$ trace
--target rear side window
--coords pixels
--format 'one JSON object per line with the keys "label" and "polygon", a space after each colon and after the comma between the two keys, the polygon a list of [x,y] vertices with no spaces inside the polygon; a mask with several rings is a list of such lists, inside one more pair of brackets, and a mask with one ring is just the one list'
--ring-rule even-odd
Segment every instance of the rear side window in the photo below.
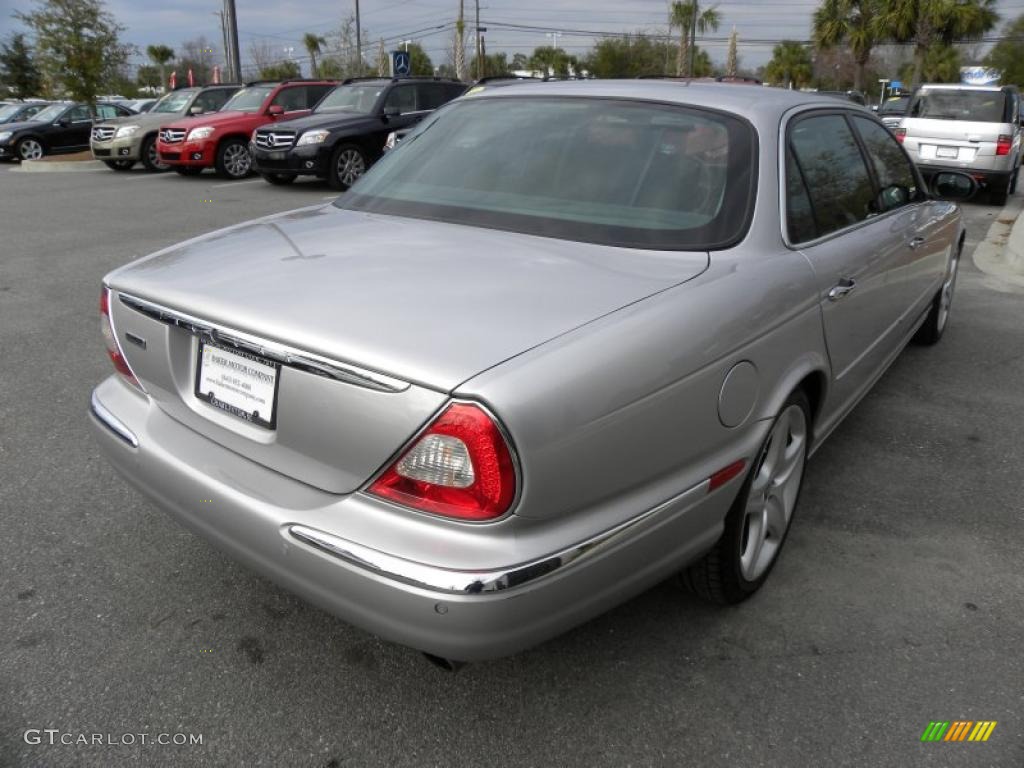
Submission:
{"label": "rear side window", "polygon": [[335,87],[331,85],[310,85],[306,87],[307,93],[307,108],[311,109],[317,105],[322,98]]}
{"label": "rear side window", "polygon": [[462,88],[440,83],[425,83],[418,86],[419,93],[418,110],[432,110],[441,106],[456,97],[462,93]]}
{"label": "rear side window", "polygon": [[882,126],[871,120],[863,117],[854,117],[853,121],[874,167],[880,190],[880,211],[886,211],[917,200],[920,196],[917,180],[909,160],[891,133]]}
{"label": "rear side window", "polygon": [[1012,109],[1006,93],[999,91],[960,89],[929,89],[920,89],[913,97],[908,114],[911,117],[997,123],[1010,122]]}
{"label": "rear side window", "polygon": [[92,121],[92,116],[88,106],[84,105],[79,105],[70,110],[66,117],[72,122],[77,122]]}
{"label": "rear side window", "polygon": [[844,117],[840,115],[820,115],[799,120],[790,129],[790,147],[803,173],[821,236],[861,222],[873,212],[874,187],[862,154],[851,130]]}

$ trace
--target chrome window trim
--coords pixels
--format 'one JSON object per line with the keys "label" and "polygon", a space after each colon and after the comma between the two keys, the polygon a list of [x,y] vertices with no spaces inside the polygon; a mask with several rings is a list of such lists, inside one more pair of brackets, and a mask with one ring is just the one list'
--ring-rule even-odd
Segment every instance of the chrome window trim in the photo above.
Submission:
{"label": "chrome window trim", "polygon": [[410,383],[403,380],[293,347],[283,343],[269,340],[182,312],[130,295],[117,292],[119,300],[127,306],[160,322],[181,328],[195,335],[206,337],[212,341],[240,348],[300,370],[376,391],[388,393],[399,393],[409,389]]}
{"label": "chrome window trim", "polygon": [[138,448],[139,444],[138,440],[134,433],[102,404],[94,391],[91,396],[91,411],[93,415],[120,439],[133,448]]}
{"label": "chrome window trim", "polygon": [[[791,250],[798,251],[813,247],[866,226],[885,219],[897,213],[905,213],[910,207],[928,202],[929,198],[906,204],[879,214],[872,215],[863,220],[814,239],[795,244],[789,239],[787,223],[788,213],[788,201],[786,189],[786,173],[785,154],[787,147],[788,126],[792,121],[814,113],[828,114],[837,113],[845,114],[850,113],[864,117],[873,118],[871,114],[864,115],[862,109],[816,105],[809,107],[797,107],[783,114],[778,141],[778,186],[780,221],[780,234],[784,245]],[[927,194],[926,186],[921,189]],[[869,176],[872,169],[868,168]]]}
{"label": "chrome window trim", "polygon": [[691,505],[708,494],[710,479],[706,480],[629,520],[568,548],[525,563],[491,569],[471,570],[450,569],[401,558],[301,524],[287,523],[281,528],[293,539],[349,564],[378,576],[432,592],[461,595],[487,594],[517,589],[560,574],[616,546],[662,521],[666,510],[671,511],[680,503]]}

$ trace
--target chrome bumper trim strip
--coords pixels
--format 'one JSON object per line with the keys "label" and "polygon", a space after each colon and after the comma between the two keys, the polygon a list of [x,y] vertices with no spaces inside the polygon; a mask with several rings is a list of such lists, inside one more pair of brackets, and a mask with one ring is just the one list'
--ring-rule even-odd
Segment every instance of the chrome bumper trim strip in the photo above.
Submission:
{"label": "chrome bumper trim strip", "polygon": [[146,300],[118,292],[119,300],[127,306],[160,322],[182,328],[191,333],[207,337],[213,341],[234,346],[312,374],[333,378],[354,385],[383,392],[396,393],[409,389],[409,382],[301,350],[279,342],[268,340],[196,317]]}
{"label": "chrome bumper trim strip", "polygon": [[136,435],[132,432],[99,401],[94,391],[91,397],[91,411],[95,417],[120,439],[132,447],[136,449],[139,445]]}
{"label": "chrome bumper trim strip", "polygon": [[291,537],[341,560],[380,576],[434,592],[464,595],[493,593],[520,587],[557,574],[619,544],[662,521],[664,512],[675,509],[679,505],[687,506],[708,494],[709,480],[705,481],[623,523],[574,546],[528,563],[487,570],[454,570],[407,560],[304,525],[292,524],[285,526]]}

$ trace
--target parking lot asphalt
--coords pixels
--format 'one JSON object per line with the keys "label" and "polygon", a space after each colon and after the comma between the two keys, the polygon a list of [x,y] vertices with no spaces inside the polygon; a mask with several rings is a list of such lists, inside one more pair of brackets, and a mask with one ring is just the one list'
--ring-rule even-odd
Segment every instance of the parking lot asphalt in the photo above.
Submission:
{"label": "parking lot asphalt", "polygon": [[[176,241],[263,214],[326,202],[331,190],[311,180],[281,190],[258,180],[241,183],[131,173],[23,174],[0,164],[0,627],[0,766],[647,766],[1024,766],[1024,577],[1021,550],[1024,511],[1024,291],[978,271],[968,256],[979,242],[998,248],[1024,200],[1016,196],[1004,210],[982,204],[965,206],[969,238],[948,333],[937,347],[908,349],[810,462],[802,499],[788,544],[764,591],[737,608],[713,608],[667,583],[568,634],[518,656],[445,674],[408,649],[386,643],[331,617],[242,568],[182,529],[118,478],[93,445],[86,419],[90,389],[111,372],[98,328],[100,278],[113,267]],[[996,720],[987,743],[920,743],[921,733],[932,720]],[[140,745],[142,734],[201,734],[202,745]],[[26,730],[56,729],[56,745],[26,743]],[[95,734],[103,744],[59,744]]]}

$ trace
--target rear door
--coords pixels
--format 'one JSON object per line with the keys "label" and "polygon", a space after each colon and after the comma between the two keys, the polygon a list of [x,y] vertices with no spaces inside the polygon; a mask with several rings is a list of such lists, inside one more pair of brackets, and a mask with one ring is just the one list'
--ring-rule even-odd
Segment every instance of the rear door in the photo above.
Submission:
{"label": "rear door", "polygon": [[836,405],[841,408],[858,396],[895,352],[902,337],[901,323],[907,312],[906,292],[893,275],[898,275],[908,259],[907,239],[912,236],[915,217],[912,207],[900,203],[885,211],[880,203],[878,184],[856,133],[846,116],[847,112],[812,112],[791,120],[787,129],[786,165],[787,227],[789,244],[804,253],[818,277],[823,325],[833,371]]}
{"label": "rear door", "polygon": [[64,150],[88,147],[93,121],[92,114],[88,105],[76,105],[64,113],[58,125],[48,138],[52,149]]}

